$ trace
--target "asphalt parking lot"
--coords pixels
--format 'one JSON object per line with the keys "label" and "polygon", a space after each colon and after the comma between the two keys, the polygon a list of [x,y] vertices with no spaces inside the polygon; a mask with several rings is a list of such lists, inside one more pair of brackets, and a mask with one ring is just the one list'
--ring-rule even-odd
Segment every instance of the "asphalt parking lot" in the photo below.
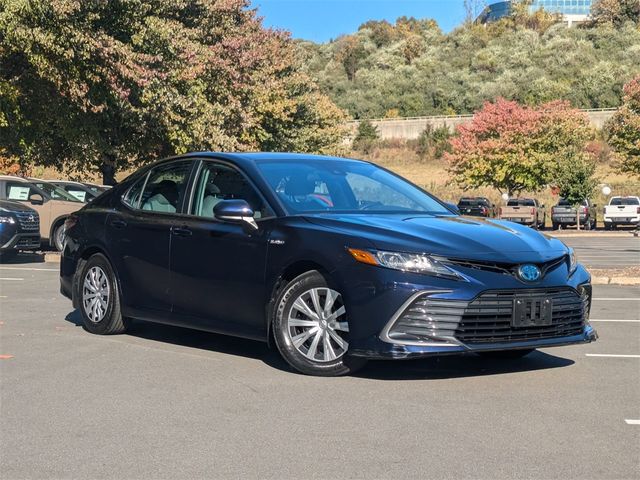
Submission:
{"label": "asphalt parking lot", "polygon": [[402,362],[373,362],[356,377],[328,379],[307,377],[290,372],[278,355],[259,343],[172,327],[137,323],[129,335],[106,337],[91,336],[78,326],[79,319],[68,300],[59,295],[56,263],[0,265],[0,372],[1,376],[0,465],[1,478],[448,478],[584,478],[638,479],[640,464],[640,287],[595,286],[592,317],[601,337],[597,344],[541,350],[521,360],[504,362],[469,356]]}
{"label": "asphalt parking lot", "polygon": [[621,233],[621,234],[606,236],[597,236],[589,237],[589,234],[577,237],[562,237],[561,240],[575,249],[580,261],[588,267],[601,269],[606,268],[611,268],[615,269],[640,266],[640,237],[634,237],[629,233]]}

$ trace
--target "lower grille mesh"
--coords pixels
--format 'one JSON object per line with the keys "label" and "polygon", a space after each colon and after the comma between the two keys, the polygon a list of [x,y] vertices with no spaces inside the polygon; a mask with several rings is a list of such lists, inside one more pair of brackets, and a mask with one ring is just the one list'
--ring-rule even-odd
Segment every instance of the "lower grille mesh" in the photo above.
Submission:
{"label": "lower grille mesh", "polygon": [[[556,289],[534,289],[487,291],[469,302],[430,298],[426,295],[418,298],[401,314],[388,333],[389,338],[396,340],[418,340],[423,341],[452,338],[468,344],[494,343],[532,340],[567,336],[580,334],[584,327],[584,319],[589,300],[587,295],[581,296],[572,288],[558,288]],[[512,326],[515,297],[519,299],[544,297],[553,300],[551,325],[519,327]]]}

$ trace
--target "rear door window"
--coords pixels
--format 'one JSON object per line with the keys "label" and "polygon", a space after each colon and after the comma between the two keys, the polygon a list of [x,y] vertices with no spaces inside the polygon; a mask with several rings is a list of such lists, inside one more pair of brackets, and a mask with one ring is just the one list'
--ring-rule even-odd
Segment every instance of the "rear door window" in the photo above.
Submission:
{"label": "rear door window", "polygon": [[174,213],[179,212],[185,195],[190,174],[193,162],[190,160],[183,160],[160,165],[151,170],[141,196],[139,206],[142,210],[166,213]]}

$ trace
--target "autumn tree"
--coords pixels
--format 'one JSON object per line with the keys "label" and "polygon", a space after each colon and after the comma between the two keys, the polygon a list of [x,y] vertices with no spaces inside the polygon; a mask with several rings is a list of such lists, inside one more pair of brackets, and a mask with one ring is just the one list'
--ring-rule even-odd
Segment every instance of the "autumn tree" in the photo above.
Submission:
{"label": "autumn tree", "polygon": [[596,0],[592,7],[591,16],[593,24],[598,25],[611,25],[617,27],[623,26],[626,22],[632,22],[636,24],[640,24],[640,1],[636,0]]}
{"label": "autumn tree", "polygon": [[640,176],[640,74],[625,85],[623,103],[621,107],[606,125],[605,130],[609,143],[621,157],[620,171]]}
{"label": "autumn tree", "polygon": [[294,47],[287,34],[264,28],[246,0],[188,0],[177,2],[166,0],[0,0],[0,147],[6,156],[20,159],[21,163],[36,163],[81,172],[100,168],[107,183],[112,183],[115,171],[164,156],[194,150],[296,150],[317,152],[330,150],[340,143],[342,114],[297,64]]}
{"label": "autumn tree", "polygon": [[366,51],[360,38],[356,35],[342,37],[336,56],[336,60],[341,64],[342,64],[349,80],[350,81],[354,81],[358,70],[362,61],[366,55]]}
{"label": "autumn tree", "polygon": [[558,163],[568,155],[585,150],[588,141],[593,138],[593,132],[585,115],[571,107],[567,102],[555,101],[536,107],[524,106],[516,102],[499,99],[494,103],[487,102],[474,116],[472,122],[458,126],[458,135],[450,139],[451,151],[443,156],[448,162],[453,181],[464,188],[492,187],[511,196],[524,190],[537,191],[550,182]]}

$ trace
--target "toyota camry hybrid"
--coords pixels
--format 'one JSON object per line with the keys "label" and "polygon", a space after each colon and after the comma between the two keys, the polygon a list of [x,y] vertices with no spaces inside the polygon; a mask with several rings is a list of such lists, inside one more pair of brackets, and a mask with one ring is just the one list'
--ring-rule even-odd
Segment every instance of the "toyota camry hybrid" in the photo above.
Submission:
{"label": "toyota camry hybrid", "polygon": [[144,167],[70,217],[65,224],[65,243],[61,265],[61,290],[81,313],[85,329],[95,334],[123,333],[132,319],[164,323],[270,342],[294,369],[307,374],[331,376],[352,373],[370,359],[404,359],[469,352],[518,359],[537,348],[592,342],[597,334],[588,321],[592,292],[589,273],[577,262],[574,252],[560,241],[513,222],[459,216],[454,208],[391,172],[365,161],[297,154],[245,154],[195,153],[169,159]]}

